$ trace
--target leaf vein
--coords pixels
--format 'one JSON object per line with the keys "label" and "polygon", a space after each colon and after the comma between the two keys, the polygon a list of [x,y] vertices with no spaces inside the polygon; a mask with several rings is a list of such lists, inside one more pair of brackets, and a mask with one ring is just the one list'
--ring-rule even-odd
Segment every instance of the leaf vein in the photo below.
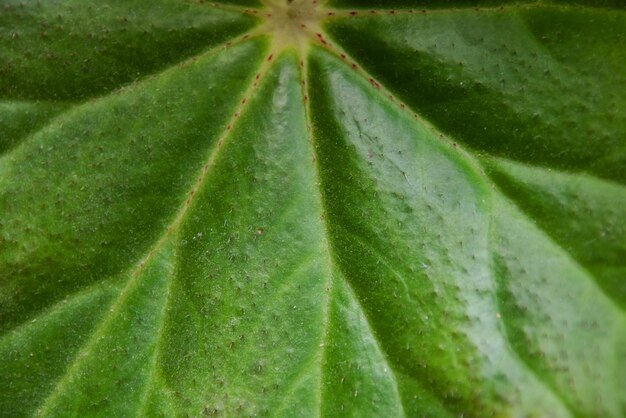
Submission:
{"label": "leaf vein", "polygon": [[[332,283],[332,277],[335,270],[341,272],[341,268],[335,261],[334,258],[331,235],[327,225],[326,205],[323,192],[321,189],[321,178],[320,174],[321,168],[315,150],[315,138],[312,131],[313,127],[311,120],[309,101],[305,99],[305,112],[307,120],[307,130],[309,135],[312,151],[314,158],[314,165],[318,188],[318,193],[322,215],[322,221],[324,233],[326,251],[328,260],[330,283],[326,289],[328,296],[325,306],[324,335],[322,343],[322,357],[320,363],[320,406],[322,401],[321,397],[323,392],[323,375],[324,355],[325,351],[324,347],[328,341],[330,301],[333,292]],[[369,330],[372,335],[390,370],[395,390],[398,395],[400,408],[402,416],[406,416],[401,396],[399,392],[397,380],[394,369],[390,362],[386,351],[382,349],[381,345],[371,327],[369,319],[355,295],[351,285],[347,279],[341,273],[342,277],[363,315],[365,319]],[[304,58],[301,58],[300,63],[301,85],[304,97],[307,97],[308,84]]]}
{"label": "leaf vein", "polygon": [[[43,402],[37,415],[44,415],[52,401],[57,398],[76,371],[95,346],[101,334],[105,332],[117,311],[124,303],[130,291],[136,283],[146,264],[159,249],[164,245],[168,238],[181,224],[197,192],[204,183],[210,170],[213,166],[224,144],[231,134],[234,124],[239,118],[242,110],[250,100],[240,105],[238,109],[232,116],[226,127],[218,138],[215,145],[212,149],[206,163],[202,168],[192,188],[174,218],[144,258],[132,269],[127,282],[114,302],[107,315],[102,319],[89,339],[80,351],[70,366]],[[259,69],[244,92],[242,97],[249,97],[256,89],[261,78],[267,71],[271,64],[269,60],[264,60],[261,64]]]}

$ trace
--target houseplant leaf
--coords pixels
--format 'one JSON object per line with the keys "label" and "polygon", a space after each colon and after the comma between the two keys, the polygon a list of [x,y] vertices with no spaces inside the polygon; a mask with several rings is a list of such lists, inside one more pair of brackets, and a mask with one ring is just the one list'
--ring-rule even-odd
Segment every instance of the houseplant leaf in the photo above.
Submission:
{"label": "houseplant leaf", "polygon": [[626,284],[626,144],[626,71],[626,15],[618,1],[392,1],[180,2],[113,1],[93,3],[64,0],[37,3],[4,0],[0,23],[0,351],[0,411],[7,416],[199,416],[204,414],[294,416],[477,416],[618,417],[626,415]]}

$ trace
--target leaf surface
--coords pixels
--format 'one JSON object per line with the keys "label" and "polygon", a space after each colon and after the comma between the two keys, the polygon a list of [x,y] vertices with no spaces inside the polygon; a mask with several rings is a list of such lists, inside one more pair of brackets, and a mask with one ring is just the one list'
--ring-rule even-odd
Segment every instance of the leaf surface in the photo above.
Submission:
{"label": "leaf surface", "polygon": [[3,0],[0,21],[0,362],[0,416],[231,416],[626,417],[626,232],[626,72],[626,15],[618,1],[507,2],[503,1],[234,1],[215,3],[197,1],[22,2]]}

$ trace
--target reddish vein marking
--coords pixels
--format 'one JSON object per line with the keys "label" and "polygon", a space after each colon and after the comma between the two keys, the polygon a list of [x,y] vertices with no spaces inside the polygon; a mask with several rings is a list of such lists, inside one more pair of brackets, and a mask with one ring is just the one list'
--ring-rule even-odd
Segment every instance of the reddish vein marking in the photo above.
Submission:
{"label": "reddish vein marking", "polygon": [[[320,44],[333,55],[340,59],[341,61],[347,63],[356,72],[362,77],[366,79],[376,90],[381,91],[381,84],[373,77],[360,68],[354,60],[349,57],[345,52],[341,51],[325,38],[323,34],[317,31],[315,34]],[[417,113],[411,112],[407,106],[385,89],[384,94],[390,101],[398,106],[401,110],[410,114],[415,119],[419,119],[419,115]]]}
{"label": "reddish vein marking", "polygon": [[[223,145],[229,134],[229,130],[237,119],[244,105],[240,105],[229,122],[228,129],[222,132],[216,144],[212,149],[202,169],[195,180],[194,185],[163,234],[159,237],[156,243],[151,247],[146,255],[130,272],[130,277],[110,308],[114,311],[124,301],[129,291],[136,282],[147,263],[160,249],[165,243],[169,237],[181,224],[197,192],[205,180],[210,167],[212,167]],[[49,404],[58,398],[66,381],[72,377],[78,367],[82,366],[84,360],[97,342],[94,338],[110,323],[112,316],[108,315],[100,321],[96,328],[90,335],[86,343],[82,345],[78,354],[74,358],[70,366],[58,381],[55,386],[39,406],[37,413],[41,415],[46,415]],[[244,91],[244,97],[248,96],[257,89],[254,84],[248,86]],[[259,74],[265,74],[270,65],[262,62]]]}
{"label": "reddish vein marking", "polygon": [[445,13],[470,11],[478,13],[489,12],[501,12],[509,10],[523,10],[537,8],[545,4],[538,0],[530,3],[514,4],[509,6],[479,7],[474,6],[470,7],[465,7],[422,9],[418,10],[414,9],[344,9],[327,8],[323,13],[323,16],[345,18],[356,18],[379,14],[380,15],[396,16],[403,15],[412,15],[419,13],[424,15],[432,13]]}
{"label": "reddish vein marking", "polygon": [[[222,10],[241,13],[242,14],[253,15],[257,15],[259,12],[259,10],[251,8],[242,8],[235,5],[231,5],[223,4],[215,2],[208,3],[209,6]],[[199,3],[203,4],[207,2],[200,0]]]}

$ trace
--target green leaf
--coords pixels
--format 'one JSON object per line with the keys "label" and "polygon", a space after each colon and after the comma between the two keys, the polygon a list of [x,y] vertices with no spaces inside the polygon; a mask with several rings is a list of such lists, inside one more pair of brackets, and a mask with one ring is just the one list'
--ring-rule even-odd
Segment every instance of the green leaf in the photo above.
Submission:
{"label": "green leaf", "polygon": [[310,0],[156,1],[134,0],[29,2],[1,0],[0,21],[0,416],[203,416],[626,417],[626,90],[626,13],[620,1],[393,0]]}

